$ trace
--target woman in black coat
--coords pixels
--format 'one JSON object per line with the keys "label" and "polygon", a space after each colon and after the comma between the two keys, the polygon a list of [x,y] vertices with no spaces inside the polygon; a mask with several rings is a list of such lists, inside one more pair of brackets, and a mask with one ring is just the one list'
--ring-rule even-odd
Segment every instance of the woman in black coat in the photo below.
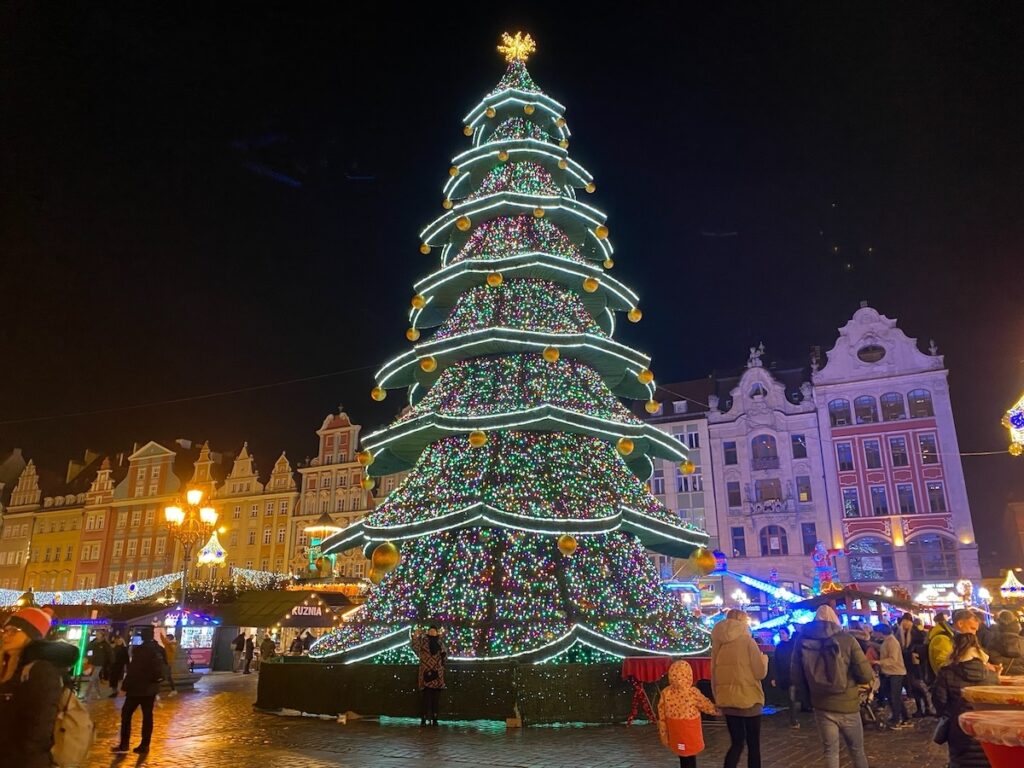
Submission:
{"label": "woman in black coat", "polygon": [[998,684],[998,675],[987,666],[987,657],[974,634],[956,634],[950,663],[940,668],[932,693],[934,705],[939,716],[948,718],[949,725],[947,746],[949,755],[948,768],[991,768],[987,758],[980,744],[960,729],[959,715],[973,708],[963,697],[963,689],[969,686]]}
{"label": "woman in black coat", "polygon": [[112,648],[112,659],[110,667],[109,679],[109,683],[112,689],[111,698],[117,698],[122,678],[129,663],[129,655],[128,648],[122,636],[115,636]]}

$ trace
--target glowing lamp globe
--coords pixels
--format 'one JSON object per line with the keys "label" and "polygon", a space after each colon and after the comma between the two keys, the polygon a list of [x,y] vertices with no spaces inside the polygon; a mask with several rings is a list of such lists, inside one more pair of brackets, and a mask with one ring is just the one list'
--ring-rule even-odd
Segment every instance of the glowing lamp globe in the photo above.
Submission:
{"label": "glowing lamp globe", "polygon": [[654,376],[653,372],[649,369],[644,368],[637,375],[637,380],[642,384],[649,384],[654,381]]}
{"label": "glowing lamp globe", "polygon": [[383,573],[387,573],[395,568],[399,562],[400,556],[398,548],[391,542],[386,542],[377,546],[373,551],[371,557],[372,568]]}
{"label": "glowing lamp globe", "polygon": [[417,341],[420,337],[420,332],[415,328],[409,328],[406,332],[406,337],[409,341],[413,342]]}
{"label": "glowing lamp globe", "polygon": [[386,398],[387,394],[386,390],[381,387],[377,386],[371,390],[371,398],[375,401],[379,402],[384,400]]}
{"label": "glowing lamp globe", "polygon": [[639,308],[635,307],[629,310],[627,314],[628,320],[633,323],[638,323],[642,319],[643,315],[642,311]]}
{"label": "glowing lamp globe", "polygon": [[630,455],[634,449],[634,444],[633,440],[627,437],[622,437],[617,442],[616,446],[619,453],[625,456]]}
{"label": "glowing lamp globe", "polygon": [[474,128],[469,125],[465,125],[463,131],[464,135],[468,137],[472,136],[474,132]]}
{"label": "glowing lamp globe", "polygon": [[583,282],[583,288],[585,292],[589,293],[593,293],[597,291],[600,285],[599,281],[595,278],[591,277],[587,277]]}
{"label": "glowing lamp globe", "polygon": [[178,525],[182,523],[184,519],[184,512],[180,507],[174,506],[169,506],[165,508],[165,518],[168,523]]}
{"label": "glowing lamp globe", "polygon": [[531,104],[525,104],[524,107],[524,112],[526,115],[530,115],[534,114],[535,110],[535,106]]}
{"label": "glowing lamp globe", "polygon": [[607,239],[609,232],[608,227],[604,225],[599,225],[594,231],[595,236],[599,239]]}
{"label": "glowing lamp globe", "polygon": [[371,466],[374,460],[373,454],[366,450],[362,450],[364,451],[360,451],[356,454],[356,458],[359,464],[366,467]]}
{"label": "glowing lamp globe", "polygon": [[545,209],[538,207],[534,209],[533,214],[535,218],[543,218],[545,214]]}
{"label": "glowing lamp globe", "polygon": [[197,506],[201,501],[203,497],[203,491],[199,489],[189,489],[186,493],[187,503],[191,506]]}
{"label": "glowing lamp globe", "polygon": [[425,306],[426,302],[425,298],[419,294],[415,294],[410,301],[410,304],[413,309],[421,309]]}
{"label": "glowing lamp globe", "polygon": [[656,401],[652,399],[648,401],[645,405],[645,409],[648,413],[653,414],[657,413],[660,409],[660,404]]}
{"label": "glowing lamp globe", "polygon": [[464,232],[470,229],[471,225],[471,221],[468,216],[461,216],[456,220],[455,225],[458,230]]}
{"label": "glowing lamp globe", "polygon": [[365,490],[372,490],[375,484],[374,479],[368,476],[362,479],[360,483],[362,488]]}
{"label": "glowing lamp globe", "polygon": [[499,150],[497,157],[500,162],[505,162],[509,160],[509,153],[504,150]]}
{"label": "glowing lamp globe", "polygon": [[488,107],[485,111],[486,118],[494,118],[496,114],[496,110],[492,107]]}
{"label": "glowing lamp globe", "polygon": [[431,246],[423,242],[419,247],[420,254],[428,255],[431,251]]}
{"label": "glowing lamp globe", "polygon": [[610,258],[606,258],[603,262],[603,266],[607,271],[613,268],[615,264],[614,260]]}
{"label": "glowing lamp globe", "polygon": [[585,191],[592,194],[596,191],[596,184],[592,182],[589,182],[585,187]]}
{"label": "glowing lamp globe", "polygon": [[460,169],[456,166],[451,166],[449,170],[449,174],[451,177],[455,177],[459,175],[460,171]]}
{"label": "glowing lamp globe", "polygon": [[560,355],[559,350],[552,346],[544,348],[543,355],[544,360],[550,363],[558,362]]}
{"label": "glowing lamp globe", "polygon": [[421,358],[420,363],[421,370],[427,373],[433,372],[437,367],[437,363],[435,358],[431,356]]}
{"label": "glowing lamp globe", "polygon": [[442,209],[449,210],[453,207],[453,203],[450,199],[446,198],[442,200]]}
{"label": "glowing lamp globe", "polygon": [[569,534],[562,534],[557,540],[557,546],[561,554],[566,557],[570,557],[576,550],[578,545],[576,538]]}
{"label": "glowing lamp globe", "polygon": [[495,288],[500,286],[503,282],[503,278],[501,274],[496,272],[493,272],[488,274],[486,278],[486,282],[489,287]]}
{"label": "glowing lamp globe", "polygon": [[210,526],[215,525],[218,515],[217,511],[212,507],[207,506],[200,509],[200,518],[203,523]]}
{"label": "glowing lamp globe", "polygon": [[486,433],[480,430],[475,430],[469,433],[468,440],[471,447],[476,448],[482,447],[486,445],[488,440]]}
{"label": "glowing lamp globe", "polygon": [[690,460],[688,459],[680,464],[680,471],[685,475],[689,475],[694,474],[696,469],[695,464]]}

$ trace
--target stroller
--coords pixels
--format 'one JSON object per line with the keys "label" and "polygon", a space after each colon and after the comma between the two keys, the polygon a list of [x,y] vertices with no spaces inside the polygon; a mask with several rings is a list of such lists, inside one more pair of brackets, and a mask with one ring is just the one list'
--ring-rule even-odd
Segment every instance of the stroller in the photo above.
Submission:
{"label": "stroller", "polygon": [[873,725],[879,730],[883,730],[887,727],[885,718],[881,715],[881,707],[877,696],[880,686],[879,676],[876,672],[871,683],[860,686],[859,691],[859,708],[862,721],[865,726]]}

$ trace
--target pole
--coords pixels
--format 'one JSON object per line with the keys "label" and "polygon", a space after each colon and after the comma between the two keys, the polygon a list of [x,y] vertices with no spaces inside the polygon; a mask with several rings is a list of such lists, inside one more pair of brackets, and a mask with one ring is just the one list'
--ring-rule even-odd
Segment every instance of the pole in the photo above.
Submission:
{"label": "pole", "polygon": [[187,578],[190,561],[191,544],[183,541],[182,543],[184,560],[183,565],[181,583],[181,600],[179,604],[179,610],[175,625],[175,640],[180,644],[182,641],[181,631],[182,632],[183,615],[185,610],[187,595]]}

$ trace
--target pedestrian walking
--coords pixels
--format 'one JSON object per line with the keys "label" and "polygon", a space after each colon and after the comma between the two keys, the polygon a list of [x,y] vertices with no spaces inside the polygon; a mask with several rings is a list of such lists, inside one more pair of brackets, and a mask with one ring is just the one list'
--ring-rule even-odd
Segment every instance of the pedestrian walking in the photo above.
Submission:
{"label": "pedestrian walking", "polygon": [[236,673],[242,671],[242,663],[245,647],[246,637],[243,630],[232,640],[233,654],[233,667],[232,671]]}
{"label": "pedestrian walking", "polygon": [[101,697],[99,684],[104,671],[108,669],[112,659],[112,647],[106,638],[106,631],[98,630],[95,636],[88,645],[86,655],[91,667],[87,687],[83,697],[87,700]]}
{"label": "pedestrian walking", "polygon": [[43,640],[51,625],[51,615],[40,608],[28,607],[17,611],[4,623],[0,651],[0,751],[5,765],[20,768],[50,768],[54,729],[64,687],[62,676],[78,660],[78,650],[71,645]]}
{"label": "pedestrian walking", "polygon": [[167,663],[163,649],[155,642],[153,626],[140,628],[139,633],[143,642],[139,645],[134,647],[122,686],[126,696],[121,712],[121,723],[120,742],[111,749],[115,753],[124,753],[128,752],[131,733],[132,719],[136,709],[142,708],[142,726],[140,743],[132,752],[142,755],[149,753],[153,724],[153,707],[164,676]]}
{"label": "pedestrian walking", "polygon": [[168,683],[170,688],[169,698],[178,694],[173,677],[173,667],[179,648],[174,634],[166,634],[164,640],[163,648],[166,659],[167,665],[165,673],[165,679]]}
{"label": "pedestrian walking", "polygon": [[692,669],[686,660],[677,660],[670,667],[668,673],[669,685],[661,693],[658,703],[658,720],[659,738],[664,745],[680,757],[680,768],[697,768],[697,756],[704,748],[704,744],[700,714],[721,715],[720,710],[693,685]]}
{"label": "pedestrian walking", "polygon": [[814,709],[815,722],[823,745],[826,768],[839,768],[840,738],[844,741],[855,768],[868,768],[860,709],[860,686],[870,686],[873,680],[873,672],[858,640],[850,634],[843,632],[835,611],[828,605],[821,605],[817,610],[814,620],[804,626],[793,653],[791,668],[792,681],[800,696],[808,697]]}
{"label": "pedestrian walking", "polygon": [[255,645],[253,635],[247,635],[245,640],[244,651],[245,662],[244,669],[244,674],[250,674],[250,666],[251,666],[255,651]]}
{"label": "pedestrian walking", "polygon": [[109,683],[112,690],[110,697],[117,698],[120,689],[120,685],[127,667],[130,660],[127,646],[122,635],[115,635],[112,647],[112,659],[110,667]]}
{"label": "pedestrian walking", "polygon": [[440,637],[440,629],[435,625],[431,625],[425,635],[420,629],[413,633],[412,647],[419,659],[418,686],[422,692],[421,726],[425,726],[429,723],[434,726],[438,726],[438,709],[441,690],[445,688],[445,664],[447,655]]}
{"label": "pedestrian walking", "polygon": [[747,752],[747,768],[761,768],[760,743],[761,716],[765,698],[761,682],[768,674],[768,657],[761,652],[750,633],[748,616],[743,610],[733,609],[712,630],[711,680],[715,701],[725,716],[731,743],[725,758],[724,768],[736,768],[745,745]]}
{"label": "pedestrian walking", "polygon": [[933,690],[933,697],[940,719],[935,735],[935,741],[946,743],[949,757],[948,768],[989,768],[989,763],[981,746],[976,740],[962,731],[959,724],[959,715],[973,707],[963,698],[963,689],[969,686],[998,684],[998,675],[986,665],[985,655],[976,635],[972,633],[956,634],[953,641],[954,647],[949,663],[940,669]]}
{"label": "pedestrian walking", "polygon": [[877,626],[878,631],[883,637],[879,661],[879,669],[882,679],[882,687],[888,691],[888,697],[891,715],[890,720],[890,726],[895,729],[902,729],[910,726],[909,717],[906,706],[903,700],[902,692],[907,671],[904,662],[902,649],[891,628],[888,624],[882,623]]}
{"label": "pedestrian walking", "polygon": [[800,728],[798,713],[800,706],[796,693],[795,688],[792,684],[790,671],[792,656],[797,639],[791,637],[789,628],[783,627],[779,629],[780,640],[775,649],[772,670],[771,685],[785,692],[789,698],[790,704],[789,713],[790,727],[794,729]]}

